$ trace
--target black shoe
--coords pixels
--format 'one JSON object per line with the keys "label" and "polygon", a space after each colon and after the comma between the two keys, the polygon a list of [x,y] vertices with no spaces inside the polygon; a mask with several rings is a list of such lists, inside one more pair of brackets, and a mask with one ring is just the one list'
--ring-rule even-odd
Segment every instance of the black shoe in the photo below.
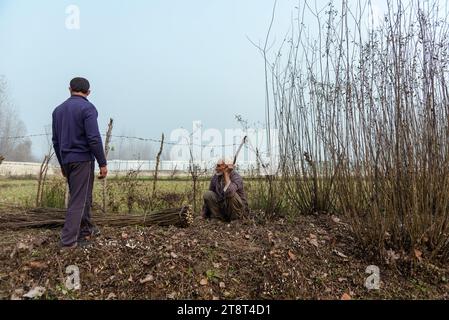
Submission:
{"label": "black shoe", "polygon": [[93,226],[92,230],[91,231],[91,236],[96,237],[100,235],[101,235],[101,231],[100,230],[97,226]]}
{"label": "black shoe", "polygon": [[82,239],[78,241],[77,246],[81,248],[86,248],[92,245],[92,242],[88,240],[84,239]]}
{"label": "black shoe", "polygon": [[82,235],[80,238],[80,240],[92,240],[92,238],[97,237],[102,234],[101,233],[101,232],[97,226],[93,226],[89,234]]}
{"label": "black shoe", "polygon": [[68,245],[63,245],[61,241],[59,244],[60,251],[64,251],[65,252],[74,250],[78,248],[78,243],[76,243],[72,245],[66,246]]}

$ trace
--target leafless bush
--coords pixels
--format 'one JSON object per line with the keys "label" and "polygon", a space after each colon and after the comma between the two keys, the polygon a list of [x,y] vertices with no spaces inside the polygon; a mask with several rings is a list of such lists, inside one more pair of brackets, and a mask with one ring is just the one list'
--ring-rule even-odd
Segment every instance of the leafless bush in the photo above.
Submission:
{"label": "leafless bush", "polygon": [[132,213],[135,202],[138,200],[138,190],[140,183],[139,179],[139,175],[140,171],[138,170],[130,170],[124,178],[120,182],[120,188],[122,191],[122,198],[126,204],[128,211],[128,213]]}
{"label": "leafless bush", "polygon": [[61,209],[65,208],[66,179],[61,177],[57,177],[47,180],[45,184],[42,184],[42,189],[41,198],[38,207],[55,208],[61,208]]}
{"label": "leafless bush", "polygon": [[[379,258],[389,249],[412,254],[419,248],[430,258],[449,259],[448,221],[449,217],[449,127],[448,123],[449,109],[447,84],[449,39],[447,18],[443,16],[436,1],[422,2],[411,0],[406,7],[399,1],[390,1],[383,21],[376,23],[369,3],[349,3],[344,0],[339,10],[331,3],[325,8],[312,7],[308,1],[301,2],[297,16],[292,23],[292,29],[271,62],[265,60],[270,71],[271,95],[276,126],[279,130],[280,166],[286,194],[300,212],[332,211],[344,213],[349,219],[354,233],[366,250]],[[315,17],[314,37],[303,19],[306,12]],[[266,58],[266,48],[260,48]]]}
{"label": "leafless bush", "polygon": [[43,161],[41,165],[38,177],[38,185],[36,199],[36,207],[42,206],[41,205],[44,192],[44,187],[47,175],[49,164],[54,154],[55,153],[50,151],[50,153],[46,155],[45,156]]}

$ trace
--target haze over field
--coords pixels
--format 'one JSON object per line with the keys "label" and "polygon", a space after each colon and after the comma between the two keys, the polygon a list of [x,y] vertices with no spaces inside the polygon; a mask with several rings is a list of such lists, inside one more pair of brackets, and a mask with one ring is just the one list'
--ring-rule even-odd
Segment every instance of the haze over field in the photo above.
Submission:
{"label": "haze over field", "polygon": [[[162,131],[168,134],[173,130],[182,127],[192,132],[192,121],[200,120],[204,128],[220,129],[241,127],[235,120],[235,115],[240,114],[252,124],[257,123],[263,126],[265,97],[263,58],[249,40],[263,44],[270,23],[274,0],[225,1],[134,1],[124,4],[120,1],[50,1],[0,0],[0,75],[4,75],[8,84],[7,91],[9,99],[18,110],[29,134],[44,133],[46,125],[50,124],[52,109],[68,97],[68,82],[72,77],[80,75],[88,78],[93,86],[91,100],[99,110],[99,122],[105,132],[109,117],[116,119],[114,133],[144,137],[159,137]],[[291,26],[292,16],[300,2],[296,0],[278,1],[270,42],[276,50]],[[68,29],[66,23],[71,14],[70,5],[74,5],[79,9],[80,29]],[[40,158],[47,150],[46,138],[33,138],[33,153]],[[372,1],[376,16],[381,16],[383,1]],[[324,8],[329,1],[321,0],[316,2],[316,9]]]}

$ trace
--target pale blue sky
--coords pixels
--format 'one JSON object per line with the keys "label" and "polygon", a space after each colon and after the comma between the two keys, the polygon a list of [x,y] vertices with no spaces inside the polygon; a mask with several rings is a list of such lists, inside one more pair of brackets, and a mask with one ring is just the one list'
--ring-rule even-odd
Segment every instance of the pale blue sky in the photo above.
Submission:
{"label": "pale blue sky", "polygon": [[[6,75],[10,99],[18,109],[29,134],[41,133],[51,121],[51,111],[68,96],[68,83],[73,76],[84,76],[90,80],[92,88],[91,100],[99,111],[100,127],[104,132],[109,116],[115,119],[115,135],[124,133],[145,137],[158,137],[163,130],[168,135],[174,128],[183,127],[191,130],[193,120],[201,120],[204,128],[220,129],[238,127],[234,117],[238,113],[252,122],[264,122],[264,76],[263,61],[255,47],[248,41],[247,36],[256,42],[263,42],[271,17],[274,0],[136,0],[130,1],[108,0],[43,0],[39,1],[19,0],[0,0],[0,75]],[[292,13],[299,0],[279,0],[272,35],[280,41],[289,27]],[[81,29],[76,31],[65,29],[66,7],[73,4],[80,8]],[[46,148],[35,138],[34,152],[38,155]],[[317,6],[324,6],[328,0],[319,0]]]}
{"label": "pale blue sky", "polygon": [[[273,0],[200,0],[154,1],[56,0],[29,1],[25,0],[0,0],[0,73],[7,77],[10,98],[17,107],[29,133],[41,133],[50,122],[52,109],[68,97],[68,80],[77,75],[88,77],[92,86],[91,101],[98,107],[100,127],[105,128],[109,116],[116,120],[115,134],[126,132],[145,137],[152,137],[179,127],[191,128],[193,120],[202,120],[204,127],[229,128],[238,126],[233,117],[237,113],[254,121],[264,121],[264,91],[263,61],[246,36],[257,41],[263,39],[270,20]],[[284,33],[297,0],[284,0],[279,4],[276,29]],[[80,7],[81,27],[79,31],[67,30],[65,26],[66,8],[70,3]]]}

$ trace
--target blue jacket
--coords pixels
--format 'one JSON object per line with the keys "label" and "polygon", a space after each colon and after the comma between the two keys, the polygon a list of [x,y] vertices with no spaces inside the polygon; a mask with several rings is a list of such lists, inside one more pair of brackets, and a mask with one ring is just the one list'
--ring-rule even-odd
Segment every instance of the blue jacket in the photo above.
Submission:
{"label": "blue jacket", "polygon": [[107,165],[103,148],[102,140],[97,123],[98,113],[94,105],[85,98],[80,96],[73,95],[67,100],[55,109],[52,115],[52,130],[53,136],[52,138],[54,149],[60,165],[76,162],[94,161],[95,157],[100,167]]}

